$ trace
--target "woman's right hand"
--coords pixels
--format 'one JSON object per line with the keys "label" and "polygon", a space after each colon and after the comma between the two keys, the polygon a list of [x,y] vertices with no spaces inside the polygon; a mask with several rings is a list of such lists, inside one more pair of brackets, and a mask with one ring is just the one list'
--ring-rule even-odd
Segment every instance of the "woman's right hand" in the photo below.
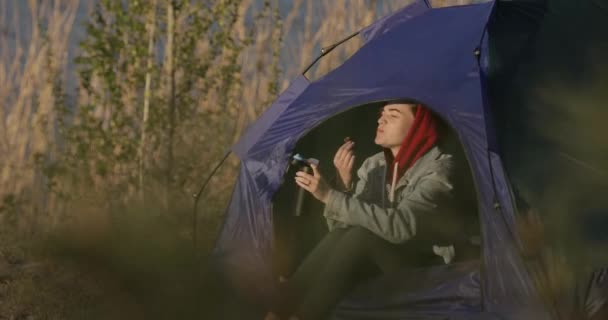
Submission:
{"label": "woman's right hand", "polygon": [[355,158],[353,149],[355,142],[346,137],[344,144],[339,148],[334,157],[333,163],[336,168],[339,177],[339,181],[344,189],[347,190],[351,189],[352,177],[352,171]]}

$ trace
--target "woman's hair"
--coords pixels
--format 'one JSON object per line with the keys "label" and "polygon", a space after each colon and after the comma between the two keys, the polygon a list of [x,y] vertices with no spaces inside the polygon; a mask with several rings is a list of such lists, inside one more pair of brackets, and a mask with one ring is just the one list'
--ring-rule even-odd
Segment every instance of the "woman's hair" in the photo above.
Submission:
{"label": "woman's hair", "polygon": [[380,106],[380,112],[386,105],[391,104],[408,104],[413,106],[412,111],[415,115],[419,106],[424,107],[430,110],[434,115],[435,121],[437,122],[437,126],[439,137],[439,142],[443,142],[444,138],[452,132],[449,126],[444,120],[444,119],[437,115],[433,110],[423,103],[417,101],[413,99],[404,98],[400,99],[387,100]]}
{"label": "woman's hair", "polygon": [[389,104],[408,104],[413,106],[412,110],[414,113],[415,114],[419,105],[424,105],[412,99],[396,99],[394,100],[388,100],[384,102],[381,106],[381,108],[382,108]]}

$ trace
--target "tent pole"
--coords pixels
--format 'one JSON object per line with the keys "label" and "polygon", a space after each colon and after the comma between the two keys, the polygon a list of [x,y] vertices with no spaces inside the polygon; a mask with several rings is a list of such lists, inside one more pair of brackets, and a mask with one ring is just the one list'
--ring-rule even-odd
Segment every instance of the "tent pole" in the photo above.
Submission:
{"label": "tent pole", "polygon": [[206,179],[197,193],[193,194],[194,202],[192,216],[192,227],[193,247],[196,253],[198,245],[198,225],[197,227],[198,222],[197,207],[201,196],[211,179],[219,169],[231,153],[231,150],[228,150],[220,161],[212,171],[210,175]]}
{"label": "tent pole", "polygon": [[360,33],[360,30],[355,32],[347,37],[343,39],[338,42],[326,47],[322,48],[321,51],[321,55],[318,56],[310,65],[306,67],[302,73],[302,75],[303,75],[323,57],[326,55],[338,46],[356,36]]}

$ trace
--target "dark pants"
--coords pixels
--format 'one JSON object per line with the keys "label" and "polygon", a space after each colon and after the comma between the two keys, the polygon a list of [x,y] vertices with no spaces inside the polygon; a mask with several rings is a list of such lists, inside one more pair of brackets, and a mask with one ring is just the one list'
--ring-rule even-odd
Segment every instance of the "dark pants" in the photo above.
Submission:
{"label": "dark pants", "polygon": [[322,319],[344,295],[362,280],[380,272],[385,273],[393,273],[406,266],[416,267],[442,263],[442,259],[432,253],[431,246],[423,248],[418,244],[411,242],[397,245],[384,240],[365,228],[358,227],[335,229],[327,234],[324,238],[311,252],[292,276],[284,285],[281,292],[280,313],[285,314],[294,314],[303,320]]}

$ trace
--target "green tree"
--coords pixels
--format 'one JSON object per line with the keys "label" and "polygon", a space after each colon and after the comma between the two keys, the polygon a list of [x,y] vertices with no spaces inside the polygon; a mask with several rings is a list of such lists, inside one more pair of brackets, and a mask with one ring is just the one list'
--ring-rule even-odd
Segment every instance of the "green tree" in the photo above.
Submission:
{"label": "green tree", "polygon": [[[96,5],[86,26],[87,35],[81,45],[81,52],[77,58],[79,86],[78,95],[72,107],[57,106],[62,140],[59,158],[46,168],[52,168],[51,185],[58,193],[69,195],[72,200],[85,199],[105,208],[119,208],[139,199],[172,211],[174,202],[186,207],[194,189],[240,132],[246,123],[242,115],[249,104],[269,103],[278,91],[281,22],[277,1],[265,1],[260,8],[245,0],[226,0],[207,2],[183,0],[127,1],[119,0],[102,0]],[[249,54],[257,34],[271,34],[264,40],[272,50],[262,56],[269,67],[268,75],[261,80],[266,82],[267,93],[264,101],[248,101],[241,91],[244,81],[261,81],[257,79],[243,79],[243,54]],[[220,187],[226,194],[231,186],[230,180]]]}

